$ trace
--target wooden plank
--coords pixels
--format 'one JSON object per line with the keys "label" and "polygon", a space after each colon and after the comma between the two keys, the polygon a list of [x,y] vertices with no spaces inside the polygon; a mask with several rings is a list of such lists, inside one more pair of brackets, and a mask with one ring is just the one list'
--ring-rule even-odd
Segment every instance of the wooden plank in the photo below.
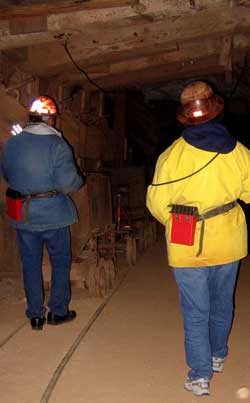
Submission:
{"label": "wooden plank", "polygon": [[[224,71],[223,67],[219,66],[204,66],[198,70],[191,69],[181,70],[174,70],[166,72],[162,69],[160,69],[155,72],[144,72],[140,74],[133,74],[126,76],[125,75],[117,77],[112,76],[108,78],[104,81],[100,80],[99,85],[103,87],[105,90],[110,91],[114,90],[117,88],[141,88],[148,85],[164,85],[169,82],[173,80],[182,79],[204,79],[209,77],[218,75],[223,75]],[[93,89],[90,84],[84,83],[84,89]]]}
{"label": "wooden plank", "polygon": [[[109,75],[102,77],[96,77],[94,81],[103,88],[111,90],[116,88],[131,87],[137,87],[141,88],[143,85],[147,85],[161,83],[165,83],[171,80],[181,78],[202,76],[212,74],[221,74],[225,72],[225,68],[218,65],[219,58],[219,54],[202,58],[195,61],[194,63],[186,62],[171,63],[163,65],[150,67],[136,71],[131,71],[126,73]],[[69,85],[73,85],[77,83],[82,86],[84,90],[93,90],[93,85],[88,82],[84,77],[76,73],[75,75],[70,75],[65,81]]]}
{"label": "wooden plank", "polygon": [[[192,37],[210,33],[215,35],[219,33],[229,33],[238,29],[249,29],[250,23],[249,8],[245,7],[237,7],[233,9],[228,7],[220,7],[216,6],[202,9],[196,12],[195,19],[193,12],[181,14],[178,8],[175,16],[171,14],[169,15],[167,6],[164,7],[159,3],[153,14],[160,18],[153,22],[143,19],[139,16],[131,18],[126,17],[136,15],[131,7],[112,8],[110,12],[103,10],[98,10],[92,13],[69,13],[64,16],[60,15],[50,15],[47,20],[48,30],[47,34],[38,35],[35,33],[23,34],[12,36],[6,26],[6,21],[0,20],[0,49],[8,49],[45,43],[57,40],[63,42],[67,37],[72,39],[72,43],[76,42],[78,45],[75,50],[77,55],[80,51],[79,59],[83,58],[82,54],[88,51],[89,55],[86,57],[92,57],[96,48],[96,54],[103,47],[115,50],[121,50],[132,49],[137,43],[137,48],[150,40],[155,44],[168,41],[181,41]],[[161,0],[154,0],[157,2]]]}
{"label": "wooden plank", "polygon": [[43,44],[48,43],[55,42],[55,34],[48,31],[40,32],[32,32],[23,34],[19,34],[11,35],[10,32],[10,25],[8,21],[0,21],[0,50],[16,49],[34,45],[35,44]]}
{"label": "wooden plank", "polygon": [[228,36],[228,37],[223,38],[220,55],[219,60],[219,65],[224,66],[225,68],[225,81],[227,85],[232,85],[232,81],[233,77],[232,78],[233,64],[232,59],[233,47],[232,49],[233,41],[232,36]]}
{"label": "wooden plank", "polygon": [[[124,74],[156,67],[163,65],[166,66],[169,64],[179,62],[186,65],[189,64],[194,64],[201,58],[212,56],[215,54],[219,54],[221,42],[218,40],[211,42],[212,41],[195,42],[187,44],[180,49],[172,48],[172,52],[164,51],[164,48],[160,49],[152,55],[144,57],[136,57],[136,53],[133,58],[128,59],[125,61],[111,63],[107,70],[107,64],[94,66],[85,66],[84,68],[93,80],[99,77],[103,77],[115,74]],[[62,69],[63,73],[58,75],[58,80],[66,81],[69,76],[75,76],[80,75],[74,67],[68,71],[64,68]],[[80,66],[84,66],[84,63],[80,63]]]}
{"label": "wooden plank", "polygon": [[7,1],[9,0],[0,3],[0,18],[11,18],[23,16],[27,16],[55,14],[77,11],[88,10],[95,10],[108,8],[119,7],[131,6],[131,0],[80,0],[82,1],[72,0],[67,1],[65,0],[46,0],[42,2],[39,0],[24,0],[18,1],[18,4],[13,5],[13,1]]}
{"label": "wooden plank", "polygon": [[[199,57],[205,54],[209,55],[220,52],[221,48],[221,37],[216,37],[212,38],[208,37],[203,37],[201,41],[199,38],[185,41],[183,40],[181,44],[174,42],[170,43],[150,44],[145,43],[143,47],[137,48],[137,47],[124,51],[113,51],[104,53],[99,56],[90,57],[87,59],[78,60],[79,65],[88,72],[98,73],[101,70],[107,70],[107,66],[110,66],[109,70],[112,69],[123,69],[128,63],[128,68],[142,64],[154,64],[154,59],[166,59],[168,62],[191,58]],[[234,45],[234,49],[240,48],[244,49],[250,47],[250,32],[249,36],[240,34],[234,35],[233,39]],[[67,63],[50,69],[50,73],[53,75],[58,74],[61,72],[74,72],[75,68],[72,64],[71,68]],[[35,52],[30,51],[30,55]],[[55,57],[60,56],[55,53]],[[97,68],[100,64],[100,69]]]}
{"label": "wooden plank", "polygon": [[228,36],[224,38],[223,39],[221,45],[221,51],[220,53],[219,64],[223,66],[227,66],[228,62],[229,64],[229,59],[231,54],[232,46],[232,36]]}
{"label": "wooden plank", "polygon": [[[149,45],[145,44],[145,47],[131,49],[123,51],[105,50],[99,54],[79,60],[75,59],[78,65],[88,72],[93,73],[97,73],[101,70],[105,71],[108,73],[110,69],[110,65],[122,62],[125,60],[129,62],[141,58],[153,55],[159,55],[159,53],[169,54],[170,55],[176,51],[176,43],[167,44]],[[47,46],[33,47],[27,48],[26,57],[27,58],[26,62],[23,60],[21,67],[26,70],[28,69],[32,70],[39,75],[45,75],[43,74],[52,75],[60,74],[63,72],[74,72],[76,69],[68,57],[65,61],[65,51],[59,43],[48,48]],[[43,66],[41,62],[40,62],[47,54],[47,65]],[[62,60],[60,64],[58,64],[58,59]],[[12,50],[10,52],[12,55]]]}
{"label": "wooden plank", "polygon": [[26,34],[30,33],[43,32],[47,32],[48,29],[47,24],[47,20],[46,16],[33,16],[31,17],[25,17],[13,19],[10,20],[9,25],[10,34],[13,35]]}
{"label": "wooden plank", "polygon": [[[94,80],[100,79],[110,76],[121,76],[126,75],[130,72],[150,71],[152,69],[159,69],[161,65],[166,69],[168,65],[172,66],[174,62],[186,66],[196,66],[199,70],[199,59],[209,56],[220,55],[221,47],[221,39],[211,40],[207,38],[201,42],[199,41],[183,43],[181,48],[177,51],[176,48],[172,47],[172,52],[169,52],[170,46],[166,52],[164,47],[160,47],[151,49],[144,49],[145,53],[149,52],[149,56],[145,57],[137,57],[135,49],[129,53],[119,55],[115,52],[116,58],[111,55],[106,55],[107,59],[101,58],[99,62],[100,64],[94,65],[90,59],[90,64],[83,60],[79,64],[89,75]],[[61,67],[57,66],[56,70],[50,71],[51,75],[55,75],[54,79],[64,83],[85,85],[87,82],[82,74],[76,70],[75,66],[62,65]],[[242,35],[236,36],[234,38],[235,53],[238,47],[244,51],[244,47],[250,45],[250,38]],[[124,61],[116,62],[120,58]],[[107,64],[110,59],[111,65]],[[92,91],[95,87],[91,86]],[[101,64],[102,60],[105,64]],[[226,66],[222,66],[226,70]],[[31,55],[34,54],[31,50]],[[33,69],[32,65],[29,66]],[[126,57],[126,63],[124,60]]]}
{"label": "wooden plank", "polygon": [[[136,81],[135,77],[141,78],[139,74],[143,74],[142,81],[150,80],[155,75],[151,72],[152,68],[159,72],[159,76],[162,77],[161,72],[172,63],[183,60],[185,62],[194,55],[197,49],[193,42],[199,40],[204,46],[204,53],[199,56],[212,55],[218,51],[217,46],[213,49],[214,37],[216,41],[226,34],[231,35],[232,31],[244,32],[250,29],[250,12],[239,8],[233,10],[223,7],[218,14],[218,9],[201,10],[195,17],[188,15],[184,17],[172,19],[167,17],[153,24],[145,21],[134,19],[132,26],[130,21],[123,21],[111,26],[104,24],[90,24],[84,28],[87,32],[72,37],[69,41],[70,50],[75,61],[86,63],[89,71],[96,74],[95,77],[106,85],[112,85],[112,77],[118,86],[131,77],[132,83]],[[54,41],[50,46],[38,44],[28,49],[28,58],[25,66],[34,74],[47,76],[53,73],[59,74],[63,69],[66,73],[61,79],[66,79],[71,83],[86,83],[83,76],[74,67],[63,47],[65,37],[62,36],[62,40]],[[117,62],[109,67],[108,63],[103,63],[104,59],[108,62],[110,57],[117,57]],[[38,34],[34,33],[26,36],[34,38],[46,38],[45,33]],[[206,49],[206,39],[210,37],[211,49]],[[170,65],[170,70],[165,73],[166,77],[171,77],[172,71]],[[190,66],[192,73],[196,71],[197,66]],[[137,51],[141,58],[133,60]],[[129,54],[133,55],[127,64],[126,58]],[[0,46],[6,38],[0,37]],[[158,54],[152,55],[154,49],[158,49]],[[189,42],[189,47],[185,48],[184,44]],[[51,37],[55,36],[55,32],[50,32]],[[6,36],[12,40],[14,36]],[[179,68],[179,64],[175,64],[175,68]],[[91,64],[96,60],[96,65]],[[187,71],[189,66],[184,66]],[[246,39],[245,44],[250,43]],[[133,63],[136,69],[134,73]],[[108,73],[111,68],[111,75]],[[161,56],[159,50],[163,52]],[[83,63],[82,68],[86,67]]]}
{"label": "wooden plank", "polygon": [[186,64],[194,64],[196,60],[205,57],[211,56],[218,52],[218,44],[214,42],[213,46],[208,47],[205,41],[203,41],[203,44],[199,42],[197,43],[193,43],[188,47],[182,47],[182,49],[173,49],[172,52],[166,52],[162,51],[157,54],[151,56],[143,57],[131,60],[114,63],[110,66],[110,74],[117,74],[124,73],[132,71],[136,71],[147,68],[156,66],[165,65],[176,62],[180,62]]}
{"label": "wooden plank", "polygon": [[[192,14],[192,10],[187,1],[171,0],[172,1],[160,0],[144,0],[144,3],[134,4],[134,0],[131,0],[129,4],[123,6],[119,3],[111,9],[87,10],[83,13],[66,13],[51,15],[49,17],[49,22],[51,26],[51,29],[63,30],[67,26],[68,28],[73,27],[76,29],[83,30],[85,25],[90,23],[101,22],[105,23],[109,22],[113,23],[117,20],[127,19],[127,24],[133,24],[135,19],[139,22],[146,22],[148,23],[163,19],[167,16],[169,18],[180,16],[187,14]],[[221,0],[215,4],[213,2],[213,8],[218,6],[227,5],[227,0]],[[143,7],[143,11],[137,11],[141,6]],[[209,4],[210,0],[206,0]]]}
{"label": "wooden plank", "polygon": [[200,60],[194,65],[190,64],[182,65],[174,63],[172,65],[162,66],[152,69],[145,69],[144,71],[136,72],[135,73],[131,72],[128,74],[120,76],[112,76],[108,77],[103,80],[102,79],[98,80],[99,84],[107,88],[114,87],[119,84],[121,86],[128,86],[130,87],[137,86],[140,88],[145,85],[153,84],[153,85],[165,83],[176,79],[195,78],[203,78],[210,75],[222,74],[224,72],[224,68],[218,65],[218,55],[210,58],[205,58]]}
{"label": "wooden plank", "polygon": [[159,11],[159,9],[165,10],[169,16],[171,16],[185,12],[192,12],[194,8],[197,9],[203,9],[211,6],[216,7],[224,5],[228,5],[228,0],[196,0],[195,7],[190,1],[170,0],[172,1],[160,0],[148,0],[141,2],[138,0],[70,0],[46,0],[42,2],[39,0],[19,0],[17,4],[13,5],[13,0],[2,0],[0,6],[0,18],[13,18],[17,16],[40,15],[57,14],[74,11],[90,10],[111,9],[120,8],[128,6],[132,8],[136,13],[141,15],[146,13],[145,18],[149,17],[153,18],[152,13]]}
{"label": "wooden plank", "polygon": [[[112,52],[125,52],[134,49],[138,50],[156,46],[178,43],[181,44],[183,41],[199,39],[201,41],[206,37],[217,38],[221,36],[230,35],[238,30],[242,32],[247,29],[250,30],[250,12],[247,13],[237,9],[237,7],[232,14],[232,8],[222,9],[220,13],[209,10],[200,12],[196,19],[190,16],[172,21],[168,19],[151,24],[142,23],[122,26],[116,26],[98,25],[98,29],[85,26],[86,32],[82,35],[73,36],[68,42],[68,46],[75,61],[93,58],[101,58]],[[63,48],[64,38],[62,38],[62,42],[51,44],[50,48],[44,45],[34,46],[32,49],[30,62],[38,64],[35,68],[46,58],[48,68],[54,68],[59,65],[71,63],[66,53]],[[3,38],[0,38],[0,48],[2,45]],[[101,34],[105,31],[105,35]]]}

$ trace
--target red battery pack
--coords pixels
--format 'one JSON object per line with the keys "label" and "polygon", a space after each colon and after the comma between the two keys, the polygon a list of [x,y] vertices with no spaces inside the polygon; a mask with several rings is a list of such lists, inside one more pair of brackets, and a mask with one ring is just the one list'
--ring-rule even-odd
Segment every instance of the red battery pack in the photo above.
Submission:
{"label": "red battery pack", "polygon": [[197,207],[180,205],[172,205],[172,211],[171,209],[172,219],[171,233],[170,242],[172,243],[181,244],[190,246],[194,244],[195,231],[197,218],[198,214],[198,210]]}
{"label": "red battery pack", "polygon": [[6,198],[7,204],[7,213],[8,217],[17,221],[21,221],[22,219],[22,207],[23,203],[22,200],[14,199],[8,197]]}
{"label": "red battery pack", "polygon": [[22,219],[22,214],[23,198],[21,193],[10,188],[7,188],[6,193],[7,213],[8,217],[17,221],[21,221]]}

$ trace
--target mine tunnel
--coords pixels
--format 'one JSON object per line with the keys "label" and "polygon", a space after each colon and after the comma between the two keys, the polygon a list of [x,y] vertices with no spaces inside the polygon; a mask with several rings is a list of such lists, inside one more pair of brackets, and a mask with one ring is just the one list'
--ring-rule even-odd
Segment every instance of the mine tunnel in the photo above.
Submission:
{"label": "mine tunnel", "polygon": [[[185,360],[184,327],[178,290],[169,261],[164,225],[151,213],[146,204],[148,188],[152,185],[157,162],[162,153],[182,137],[185,128],[177,118],[183,89],[194,82],[205,82],[223,101],[223,108],[217,120],[246,152],[250,147],[250,2],[233,0],[121,0],[44,1],[30,0],[6,0],[0,3],[0,143],[1,160],[10,139],[22,137],[27,127],[31,103],[40,96],[51,97],[57,108],[56,131],[71,151],[76,173],[84,178],[84,185],[67,194],[77,211],[77,220],[70,225],[70,308],[76,312],[75,320],[62,326],[49,326],[45,321],[36,332],[27,311],[27,295],[25,291],[23,266],[18,245],[16,231],[9,219],[6,194],[9,184],[2,170],[0,175],[1,221],[0,244],[0,293],[1,315],[0,339],[1,359],[0,367],[1,403],[8,403],[143,403],[192,403],[194,396],[182,387],[189,368]],[[228,345],[229,351],[223,374],[212,374],[210,403],[231,403],[250,399],[249,335],[250,331],[250,288],[249,258],[247,250],[241,259],[233,296],[234,314]],[[52,288],[52,273],[50,256],[44,243],[41,265],[45,315],[47,315]],[[249,203],[239,198],[237,202],[248,227],[250,220]],[[8,163],[14,169],[16,161]],[[240,242],[235,236],[234,243]]]}

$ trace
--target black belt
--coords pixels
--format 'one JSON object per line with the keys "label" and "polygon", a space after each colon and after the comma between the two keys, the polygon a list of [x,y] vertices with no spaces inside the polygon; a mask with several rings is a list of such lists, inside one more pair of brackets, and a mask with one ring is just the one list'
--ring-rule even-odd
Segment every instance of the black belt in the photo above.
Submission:
{"label": "black belt", "polygon": [[233,201],[224,205],[220,206],[208,211],[205,213],[197,216],[197,221],[202,221],[200,236],[199,245],[199,249],[196,256],[198,256],[201,254],[203,246],[204,233],[205,223],[205,219],[207,219],[223,213],[227,212],[232,209],[237,205],[237,200],[236,200],[234,201]]}
{"label": "black belt", "polygon": [[25,206],[25,217],[24,222],[27,223],[28,223],[29,214],[29,210],[30,200],[34,199],[49,198],[57,196],[57,195],[61,193],[55,190],[51,190],[53,191],[42,192],[27,194],[22,194],[22,196],[21,196],[26,203]]}

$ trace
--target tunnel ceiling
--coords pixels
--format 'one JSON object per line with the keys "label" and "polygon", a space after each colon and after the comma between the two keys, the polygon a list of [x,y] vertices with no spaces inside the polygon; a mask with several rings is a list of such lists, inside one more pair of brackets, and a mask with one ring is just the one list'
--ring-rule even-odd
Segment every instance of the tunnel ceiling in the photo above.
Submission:
{"label": "tunnel ceiling", "polygon": [[242,73],[247,61],[250,45],[250,1],[224,0],[48,0],[42,2],[38,0],[2,0],[0,7],[0,44],[1,54],[5,56],[23,71],[39,77],[54,79],[63,84],[82,87],[88,89],[93,87],[93,82],[106,89],[137,87],[149,92],[165,95],[168,91],[168,84],[192,78],[210,76],[217,77],[230,88]]}

